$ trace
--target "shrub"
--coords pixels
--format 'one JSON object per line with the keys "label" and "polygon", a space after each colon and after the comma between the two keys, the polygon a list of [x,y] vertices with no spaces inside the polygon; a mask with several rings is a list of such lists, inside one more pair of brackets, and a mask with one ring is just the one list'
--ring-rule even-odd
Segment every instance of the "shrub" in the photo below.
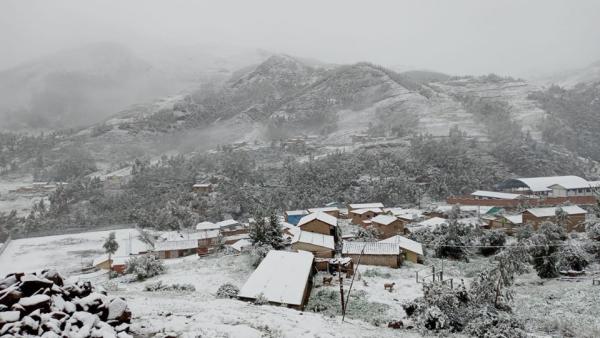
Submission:
{"label": "shrub", "polygon": [[516,234],[516,236],[519,241],[530,238],[534,233],[533,225],[529,224],[525,224],[517,229]]}
{"label": "shrub", "polygon": [[239,292],[239,288],[236,286],[230,283],[226,283],[221,285],[217,291],[217,295],[216,293],[217,298],[236,298]]}
{"label": "shrub", "polygon": [[193,285],[185,283],[186,284],[180,284],[176,283],[171,285],[163,284],[161,280],[153,283],[149,283],[144,286],[144,291],[156,292],[157,291],[165,291],[188,292],[192,292],[197,291]]}
{"label": "shrub", "polygon": [[600,241],[600,222],[596,220],[597,221],[591,221],[586,224],[586,232],[589,238],[598,241]]}
{"label": "shrub", "polygon": [[154,255],[148,254],[131,258],[128,262],[126,272],[128,274],[134,274],[137,280],[140,281],[161,274],[165,272],[165,268],[161,260]]}
{"label": "shrub", "polygon": [[504,246],[506,242],[506,236],[502,230],[493,230],[484,232],[480,240],[480,244],[483,246],[493,246],[491,247],[481,247],[480,250],[481,254],[485,256],[489,256],[494,254],[501,249],[500,246]]}
{"label": "shrub", "polygon": [[376,277],[387,278],[391,278],[391,274],[387,272],[383,272],[377,269],[366,269],[362,274],[362,276],[367,277]]}
{"label": "shrub", "polygon": [[[368,300],[364,291],[352,292],[346,311],[346,316],[350,318],[363,320],[377,326],[388,323],[390,320],[388,313],[389,305],[376,302],[372,302]],[[318,291],[311,294],[307,307],[308,311],[320,313],[326,316],[333,317],[342,314],[341,310],[340,297],[339,291],[328,289],[319,289]]]}
{"label": "shrub", "polygon": [[587,254],[579,245],[571,244],[562,247],[558,254],[558,268],[561,270],[571,270],[580,271],[584,270],[589,263],[589,259]]}
{"label": "shrub", "polygon": [[253,267],[257,267],[267,255],[269,251],[273,249],[271,246],[267,245],[254,245],[251,250],[250,253],[251,260],[251,264]]}
{"label": "shrub", "polygon": [[259,293],[261,294],[257,295],[254,301],[254,304],[259,305],[264,305],[269,304],[269,302],[267,298],[265,297],[263,293]]}

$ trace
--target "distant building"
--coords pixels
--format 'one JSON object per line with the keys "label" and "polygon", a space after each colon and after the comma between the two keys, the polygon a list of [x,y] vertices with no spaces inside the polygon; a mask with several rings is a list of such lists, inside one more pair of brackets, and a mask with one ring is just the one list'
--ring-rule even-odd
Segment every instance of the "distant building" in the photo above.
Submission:
{"label": "distant building", "polygon": [[[547,208],[534,208],[528,209],[522,213],[522,220],[523,224],[531,224],[536,231],[542,223],[547,221],[556,222],[557,219],[556,214],[558,207],[549,207]],[[587,211],[577,206],[562,206],[561,208],[566,214],[566,232],[577,231],[581,232],[585,230],[584,227]]]}
{"label": "distant building", "polygon": [[506,234],[510,235],[514,234],[515,230],[519,228],[523,225],[523,214],[516,214],[514,215],[501,215],[491,218],[489,223],[490,225],[490,229],[495,229],[504,230]]}
{"label": "distant building", "polygon": [[325,258],[332,258],[335,248],[335,244],[334,237],[332,236],[319,233],[304,231],[300,231],[294,238],[291,243],[291,249],[298,251],[307,251],[313,253],[314,257]]}
{"label": "distant building", "polygon": [[373,203],[352,203],[347,206],[349,212],[356,209],[365,209],[376,208],[383,209],[384,207],[385,206],[381,203],[377,202]]}
{"label": "distant building", "polygon": [[421,243],[412,240],[400,235],[396,235],[382,240],[378,243],[391,243],[395,244],[399,246],[402,252],[403,259],[410,261],[414,263],[422,263],[424,254],[423,249]]}
{"label": "distant building", "polygon": [[572,175],[570,176],[533,177],[529,178],[517,178],[508,180],[501,183],[499,187],[502,191],[528,195],[533,195],[553,197],[583,196],[592,194],[593,183],[581,177]]}
{"label": "distant building", "polygon": [[290,210],[292,211],[287,211],[284,213],[285,217],[285,221],[291,224],[296,225],[297,225],[301,218],[309,214],[309,212],[305,210]]}
{"label": "distant building", "polygon": [[336,242],[338,241],[339,237],[339,231],[337,225],[337,218],[323,212],[319,212],[306,215],[299,221],[298,226],[301,230],[311,232],[320,233],[326,235],[333,236]]}
{"label": "distant building", "polygon": [[110,261],[108,258],[108,255],[105,254],[93,260],[92,265],[97,268],[105,270],[110,270],[112,265],[112,271],[113,271],[119,274],[125,273],[126,267],[127,267],[127,263],[132,256],[112,256]]}
{"label": "distant building", "polygon": [[238,298],[245,300],[253,300],[259,297],[263,297],[271,303],[283,305],[302,310],[308,301],[312,286],[312,282],[314,257],[311,253],[303,251],[297,252],[281,251],[271,250],[241,288],[238,294]]}
{"label": "distant building", "polygon": [[398,268],[401,264],[402,260],[401,255],[401,251],[398,245],[394,243],[362,242],[343,242],[342,256],[352,258],[353,262],[358,262],[360,256],[360,264],[363,265],[387,266],[393,268]]}
{"label": "distant building", "polygon": [[371,223],[371,219],[378,215],[383,214],[383,209],[374,207],[372,208],[354,209],[349,212],[349,215],[353,224],[365,226],[369,225]]}
{"label": "distant building", "polygon": [[308,209],[308,212],[311,213],[323,212],[328,214],[334,217],[339,218],[340,216],[340,211],[338,207],[332,206],[327,206],[329,207],[312,208]]}
{"label": "distant building", "polygon": [[186,240],[180,240],[164,241],[155,243],[154,251],[160,259],[164,259],[177,258],[197,254],[199,248],[198,244],[198,240],[192,239]]}
{"label": "distant building", "polygon": [[404,230],[406,222],[392,215],[381,214],[376,216],[371,219],[371,226],[378,231],[379,238],[388,238],[392,236],[400,234],[404,234]]}
{"label": "distant building", "polygon": [[476,199],[486,200],[488,199],[509,200],[522,199],[525,197],[524,196],[520,194],[508,193],[504,192],[484,191],[479,190],[472,193],[470,194]]}

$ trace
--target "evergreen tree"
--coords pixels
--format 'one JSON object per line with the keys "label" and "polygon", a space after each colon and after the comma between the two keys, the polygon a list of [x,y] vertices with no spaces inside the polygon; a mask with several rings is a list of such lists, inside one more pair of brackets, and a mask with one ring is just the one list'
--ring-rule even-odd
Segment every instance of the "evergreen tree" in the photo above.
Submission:
{"label": "evergreen tree", "polygon": [[108,255],[109,267],[109,279],[112,271],[112,255],[118,250],[119,246],[118,242],[116,240],[116,236],[115,232],[110,232],[108,237],[105,242],[104,241],[103,247]]}
{"label": "evergreen tree", "polygon": [[285,248],[285,242],[280,224],[279,225],[279,220],[276,215],[275,212],[271,211],[269,216],[269,220],[268,229],[266,234],[267,236],[267,240],[268,244],[272,246],[274,249],[279,250]]}

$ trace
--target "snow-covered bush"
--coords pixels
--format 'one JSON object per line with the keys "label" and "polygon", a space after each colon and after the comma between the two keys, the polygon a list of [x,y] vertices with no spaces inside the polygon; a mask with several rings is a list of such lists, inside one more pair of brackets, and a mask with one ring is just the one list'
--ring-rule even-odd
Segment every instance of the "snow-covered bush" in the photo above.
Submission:
{"label": "snow-covered bush", "polygon": [[274,250],[272,249],[274,248],[268,245],[254,245],[250,251],[250,258],[251,264],[253,267],[257,267],[262,261],[266,256],[270,250]]}
{"label": "snow-covered bush", "polygon": [[218,298],[236,298],[239,292],[239,288],[236,286],[230,283],[225,283],[220,286],[217,291],[216,296]]}
{"label": "snow-covered bush", "polygon": [[557,253],[557,244],[551,241],[542,233],[535,233],[528,241],[529,246],[530,244],[529,252],[532,258],[534,268],[540,278],[552,278],[558,276],[557,261],[558,258]]}
{"label": "snow-covered bush", "polygon": [[362,274],[362,276],[367,277],[374,277],[387,278],[391,278],[391,274],[388,272],[383,272],[377,269],[373,268],[374,269],[366,269]]}
{"label": "snow-covered bush", "polygon": [[257,295],[254,301],[254,304],[259,305],[264,305],[269,304],[269,303],[268,299],[263,295],[265,294],[259,293],[261,294]]}
{"label": "snow-covered bush", "polygon": [[600,241],[600,221],[596,220],[592,221],[587,222],[586,227],[586,232],[589,238],[593,240]]}
{"label": "snow-covered bush", "polygon": [[519,241],[530,238],[535,232],[532,225],[530,224],[525,224],[517,229],[516,234],[516,236]]}
{"label": "snow-covered bush", "polygon": [[367,242],[377,241],[379,233],[376,228],[372,227],[373,226],[369,226],[365,228],[361,227],[359,228],[356,234],[356,238],[359,240]]}
{"label": "snow-covered bush", "polygon": [[439,258],[466,259],[469,253],[467,246],[471,244],[471,228],[455,221],[451,221],[450,224],[437,227],[433,232],[436,236],[436,240],[434,240],[435,250],[435,256]]}
{"label": "snow-covered bush", "polygon": [[588,255],[581,246],[575,243],[569,243],[569,245],[563,246],[558,253],[558,269],[566,271],[571,270],[580,271],[584,270],[586,266],[590,263]]}
{"label": "snow-covered bush", "polygon": [[492,230],[490,231],[485,231],[480,239],[480,245],[489,247],[481,247],[480,251],[482,255],[487,256],[493,255],[501,249],[500,247],[505,245],[506,241],[506,236],[503,230]]}
{"label": "snow-covered bush", "polygon": [[169,285],[167,284],[163,284],[161,280],[156,282],[144,285],[144,291],[148,291],[152,292],[159,291],[165,291],[188,292],[192,292],[196,291],[195,287],[191,284],[186,283],[182,284],[177,283]]}
{"label": "snow-covered bush", "polygon": [[165,268],[162,261],[154,255],[148,254],[131,258],[128,262],[126,272],[128,274],[134,274],[137,280],[140,281],[161,274],[165,272]]}
{"label": "snow-covered bush", "polygon": [[553,241],[566,240],[567,236],[565,229],[565,227],[551,222],[544,222],[539,226],[538,232],[546,237],[549,241]]}

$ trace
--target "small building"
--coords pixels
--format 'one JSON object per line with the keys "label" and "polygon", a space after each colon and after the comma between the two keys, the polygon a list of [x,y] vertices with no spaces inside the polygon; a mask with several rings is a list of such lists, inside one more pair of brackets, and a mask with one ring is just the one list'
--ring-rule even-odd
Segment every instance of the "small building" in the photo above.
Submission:
{"label": "small building", "polygon": [[[522,213],[522,220],[523,224],[531,224],[536,231],[542,223],[547,221],[554,222],[557,220],[556,214],[558,207],[548,207],[546,208],[534,208],[528,209]],[[562,206],[561,208],[566,214],[566,232],[576,231],[580,232],[585,230],[584,225],[586,218],[587,211],[578,206]]]}
{"label": "small building", "polygon": [[356,209],[367,209],[376,208],[383,209],[384,207],[385,206],[381,203],[375,202],[377,203],[354,203],[348,204],[348,210],[349,212]]}
{"label": "small building", "polygon": [[240,239],[233,243],[228,246],[230,247],[237,252],[243,252],[251,249],[252,247],[252,242],[248,239]]}
{"label": "small building", "polygon": [[110,262],[107,254],[101,256],[94,259],[92,265],[97,268],[104,270],[110,270],[112,264],[112,271],[122,275],[126,271],[127,263],[132,256],[111,256]]}
{"label": "small building", "polygon": [[328,207],[312,208],[308,209],[308,212],[311,213],[323,212],[328,214],[334,217],[339,218],[340,216],[340,210],[339,208],[334,206],[332,206]]}
{"label": "small building", "polygon": [[497,229],[504,230],[506,234],[510,235],[514,234],[515,229],[521,227],[523,224],[523,214],[517,214],[515,215],[499,215],[490,220],[489,224],[490,229]]}
{"label": "small building", "polygon": [[395,235],[400,234],[404,234],[404,230],[406,222],[394,216],[383,214],[381,214],[376,216],[371,219],[371,226],[377,230],[380,238],[388,238]]}
{"label": "small building", "polygon": [[305,231],[318,233],[326,235],[333,236],[336,242],[339,238],[337,223],[337,218],[330,215],[322,212],[315,213],[309,214],[301,218],[298,224],[301,230]]}
{"label": "small building", "polygon": [[285,214],[285,221],[291,224],[296,225],[297,225],[301,218],[309,214],[309,212],[305,210],[290,210],[292,211],[287,211],[283,214]]}
{"label": "small building", "polygon": [[196,225],[196,230],[201,231],[219,230],[219,226],[214,223],[207,221],[203,221],[205,222],[201,222]]}
{"label": "small building", "polygon": [[232,219],[224,220],[214,224],[218,227],[220,231],[223,236],[229,236],[243,234],[248,234],[248,228],[239,222]]}
{"label": "small building", "polygon": [[207,194],[213,192],[213,185],[210,183],[197,183],[192,186],[192,191],[196,193]]}
{"label": "small building", "polygon": [[325,258],[332,258],[335,248],[335,242],[333,236],[312,232],[304,231],[300,231],[297,236],[295,236],[291,243],[291,249],[298,251],[305,251],[313,253],[314,257]]}
{"label": "small building", "polygon": [[154,247],[154,251],[160,259],[164,259],[177,258],[192,255],[198,253],[198,240],[192,239],[184,239],[180,240],[176,240],[157,242]]}
{"label": "small building", "polygon": [[433,229],[445,224],[448,224],[448,220],[444,218],[437,217],[433,217],[417,223],[412,223],[406,228],[410,231],[407,232],[413,231],[419,229],[424,229],[426,228]]}
{"label": "small building", "polygon": [[299,227],[286,222],[282,222],[280,223],[282,230],[284,239],[285,239],[290,242],[294,239],[294,237],[298,235],[301,231]]}
{"label": "small building", "polygon": [[507,192],[531,195],[557,197],[578,196],[585,195],[591,195],[592,189],[590,182],[578,176],[572,175],[568,176],[534,177],[528,178],[520,178],[510,179],[499,184],[500,190]]}
{"label": "small building", "polygon": [[314,258],[311,253],[302,251],[298,252],[281,251],[271,250],[269,252],[239,291],[238,298],[244,300],[254,300],[259,297],[263,297],[273,304],[278,304],[302,310],[308,301],[312,286],[313,266]]}
{"label": "small building", "polygon": [[401,252],[399,246],[393,243],[365,242],[343,242],[342,255],[344,257],[350,257],[355,262],[359,262],[359,256],[360,258],[360,264],[368,265],[385,266],[393,268],[398,268],[402,263]]}
{"label": "small building", "polygon": [[354,224],[365,226],[370,224],[372,218],[383,213],[383,210],[380,208],[365,208],[361,209],[355,209],[349,212],[350,213],[351,221]]}
{"label": "small building", "polygon": [[412,240],[400,235],[396,235],[383,240],[378,243],[392,243],[397,245],[400,247],[404,261],[405,259],[414,263],[423,263],[423,249],[421,243]]}

